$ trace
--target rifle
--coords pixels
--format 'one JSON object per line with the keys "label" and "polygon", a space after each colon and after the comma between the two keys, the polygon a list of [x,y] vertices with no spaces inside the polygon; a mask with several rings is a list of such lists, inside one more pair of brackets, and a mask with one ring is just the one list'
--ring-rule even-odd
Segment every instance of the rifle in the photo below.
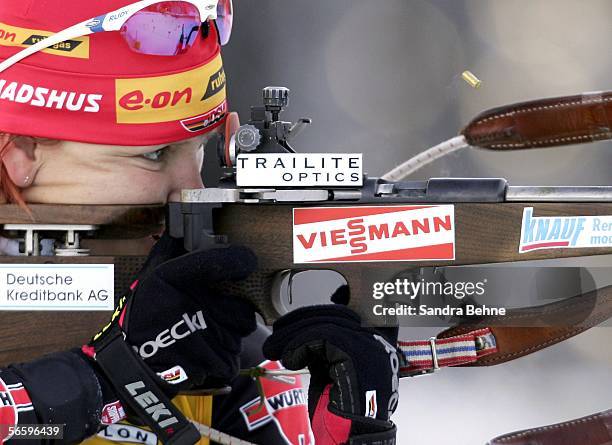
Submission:
{"label": "rifle", "polygon": [[[183,237],[186,249],[209,248],[227,241],[248,245],[259,257],[259,269],[251,278],[235,288],[234,292],[253,301],[269,323],[288,309],[273,292],[296,271],[308,269],[333,269],[341,273],[351,288],[350,306],[364,315],[362,302],[370,296],[372,279],[382,281],[410,268],[557,258],[612,253],[612,246],[533,250],[519,253],[521,224],[524,208],[532,208],[534,217],[559,217],[612,215],[612,187],[512,187],[504,179],[432,179],[428,181],[397,182],[388,178],[366,178],[360,187],[317,187],[241,188],[236,185],[234,164],[242,149],[257,153],[285,153],[294,151],[288,142],[311,122],[304,118],[296,124],[279,121],[279,114],[287,103],[286,90],[272,88],[265,91],[266,106],[253,108],[250,125],[256,128],[261,138],[256,147],[249,147],[250,136],[257,139],[252,127],[241,128],[236,113],[229,114],[224,137],[217,144],[207,146],[207,159],[220,158],[220,165],[207,161],[206,168],[217,169],[208,179],[208,189],[184,192],[180,203],[169,204],[166,224],[172,236]],[[426,206],[445,204],[454,206],[454,259],[356,263],[352,262],[293,264],[293,208],[297,207]],[[32,216],[13,206],[3,206],[0,224],[27,224],[26,229],[11,228],[23,240],[24,250],[35,255],[37,238],[60,237],[61,251],[89,248],[89,256],[29,256],[27,262],[56,263],[116,263],[115,294],[119,297],[143,262],[149,246],[143,237],[160,231],[162,207],[100,206],[31,206]],[[602,93],[519,104],[485,112],[471,123],[462,134],[466,143],[487,149],[498,150],[527,148],[610,139],[611,93]],[[0,351],[0,364],[29,359],[42,353],[79,345],[90,337],[92,328],[106,320],[106,313],[62,313],[0,313],[9,350]],[[74,245],[74,231],[65,227],[76,224],[86,234],[95,233],[94,238],[76,237],[79,242]],[[34,324],[45,331],[43,338],[33,338],[29,329]],[[2,262],[24,262],[23,257],[2,257]]]}
{"label": "rifle", "polygon": [[[206,157],[221,160],[215,177],[205,189],[183,191],[181,203],[170,203],[167,223],[171,236],[183,239],[186,250],[205,249],[228,242],[243,244],[253,249],[259,260],[259,269],[246,281],[232,285],[232,291],[252,301],[268,323],[289,310],[279,290],[298,273],[308,270],[334,270],[342,276],[350,288],[349,306],[373,324],[381,321],[372,318],[369,303],[374,283],[389,281],[407,269],[548,259],[612,253],[612,239],[603,233],[590,240],[601,244],[561,245],[566,241],[542,228],[548,224],[568,224],[567,229],[580,218],[612,215],[612,187],[534,187],[510,186],[505,179],[438,178],[425,181],[397,181],[421,166],[440,156],[468,145],[489,150],[516,150],[564,145],[612,138],[612,93],[596,93],[521,103],[486,111],[474,119],[458,137],[424,152],[380,178],[364,178],[362,186],[320,187],[241,187],[236,184],[237,166],[242,156],[256,157],[263,154],[296,152],[289,143],[311,120],[303,119],[295,123],[279,121],[279,115],[288,104],[289,89],[269,86],[263,91],[264,107],[251,107],[251,121],[240,127],[237,115],[230,115],[224,136],[215,147],[207,147]],[[399,253],[385,254],[378,251],[370,254],[362,249],[364,238],[395,238],[385,230],[398,232],[398,238],[416,235],[427,223],[443,225],[445,221],[453,237],[433,236],[434,241]],[[367,225],[363,215],[396,211],[431,213],[402,227],[395,222],[395,229],[379,224]],[[322,250],[332,244],[334,235],[340,247],[356,247],[360,254],[352,255],[346,249],[333,249],[337,256],[305,256],[303,251],[318,242]],[[543,232],[523,234],[527,218],[530,230]],[[309,234],[296,227],[302,224],[312,229]],[[332,225],[334,230],[316,229]]]}
{"label": "rifle", "polygon": [[[230,116],[225,137],[217,146],[223,178],[209,189],[183,191],[181,203],[170,203],[167,223],[171,236],[183,239],[187,250],[218,246],[228,241],[248,245],[259,258],[259,269],[245,282],[231,285],[233,292],[251,300],[269,323],[289,309],[280,295],[283,281],[304,270],[331,269],[341,274],[350,288],[349,305],[367,322],[380,325],[380,319],[373,319],[368,302],[375,282],[388,281],[408,270],[422,267],[510,262],[606,254],[612,253],[610,238],[581,243],[569,241],[567,237],[578,225],[593,224],[601,218],[609,222],[612,209],[612,187],[512,187],[503,179],[473,179],[451,178],[404,182],[398,181],[432,160],[468,145],[494,150],[525,149],[607,139],[612,138],[612,93],[604,93],[544,100],[514,105],[483,113],[468,125],[460,136],[428,150],[379,178],[365,178],[361,187],[327,188],[307,187],[249,188],[237,186],[234,166],[241,152],[280,153],[293,151],[288,139],[309,121],[303,118],[296,126],[277,119],[289,91],[274,88],[264,91],[264,108],[252,108],[251,122],[240,128],[236,116]],[[612,285],[560,301],[536,307],[511,309],[505,315],[468,318],[424,341],[398,341],[403,360],[399,371],[400,377],[411,377],[433,373],[445,366],[492,366],[516,359],[565,340],[609,319],[612,315]],[[363,236],[364,217],[373,209],[392,212],[402,206],[410,211],[451,205],[455,239],[442,238],[437,241],[451,245],[452,251],[435,252],[413,249],[413,258],[404,251],[398,255],[358,253],[359,257],[338,253],[308,257],[296,254],[305,239],[296,226],[310,224],[320,230],[335,218],[346,226],[335,239],[339,245],[352,244],[343,234]],[[567,437],[577,437],[582,445],[597,445],[605,435],[600,428],[609,418],[609,413],[602,413],[574,422],[522,432],[518,443],[527,443],[533,436],[543,443],[556,443]],[[333,239],[332,231],[343,228],[337,224],[330,227],[326,243]],[[516,439],[517,434],[494,439],[493,443]],[[601,228],[605,233],[612,229],[611,225]],[[413,235],[419,224],[411,226]],[[372,262],[353,262],[356,258]]]}

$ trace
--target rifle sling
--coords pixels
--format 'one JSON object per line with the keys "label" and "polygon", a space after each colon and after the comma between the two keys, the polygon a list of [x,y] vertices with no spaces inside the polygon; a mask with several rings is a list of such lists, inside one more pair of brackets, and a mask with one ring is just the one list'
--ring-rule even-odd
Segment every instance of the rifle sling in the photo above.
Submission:
{"label": "rifle sling", "polygon": [[439,367],[452,366],[490,366],[510,361],[563,341],[599,324],[612,317],[612,285],[546,305],[526,308],[510,309],[506,316],[484,317],[475,322],[464,323],[443,331],[434,339],[427,341],[399,341],[398,345],[408,363],[401,370],[402,376],[410,376],[431,372]]}
{"label": "rifle sling", "polygon": [[470,145],[495,150],[506,150],[536,148],[584,143],[612,138],[612,92],[604,92],[586,93],[579,95],[537,100],[500,107],[486,111],[477,116],[461,133]]}

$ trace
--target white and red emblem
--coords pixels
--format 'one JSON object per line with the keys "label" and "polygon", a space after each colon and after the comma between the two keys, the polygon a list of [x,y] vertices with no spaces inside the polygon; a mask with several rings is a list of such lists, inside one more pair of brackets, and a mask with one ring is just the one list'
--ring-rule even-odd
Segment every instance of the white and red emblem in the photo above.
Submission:
{"label": "white and red emblem", "polygon": [[[265,406],[261,407],[259,396],[242,406],[240,410],[249,431],[255,430],[271,422],[275,423],[281,435],[288,445],[314,445],[314,439],[310,427],[306,396],[300,376],[276,376],[272,379],[263,377],[261,381],[265,395]],[[271,370],[284,369],[279,362],[265,361],[259,366]]]}
{"label": "white and red emblem", "polygon": [[197,132],[209,127],[218,122],[227,114],[227,102],[225,99],[221,104],[212,110],[204,114],[190,118],[182,120],[181,121],[182,126],[189,132]]}
{"label": "white and red emblem", "polygon": [[293,209],[293,241],[294,263],[366,262],[389,261],[455,260],[455,234],[454,205],[413,205],[411,206],[372,206],[297,208]]}
{"label": "white and red emblem", "polygon": [[188,380],[188,377],[185,371],[182,367],[177,365],[167,370],[157,374],[165,381],[170,384],[177,384]]}
{"label": "white and red emblem", "polygon": [[6,384],[0,377],[0,437],[3,442],[11,438],[9,434],[9,427],[18,425],[19,420],[19,413],[34,410],[32,403],[28,394],[22,383],[10,384]]}
{"label": "white and red emblem", "polygon": [[101,415],[101,423],[105,425],[109,425],[114,424],[126,418],[126,414],[121,402],[117,400],[117,401],[104,405]]}

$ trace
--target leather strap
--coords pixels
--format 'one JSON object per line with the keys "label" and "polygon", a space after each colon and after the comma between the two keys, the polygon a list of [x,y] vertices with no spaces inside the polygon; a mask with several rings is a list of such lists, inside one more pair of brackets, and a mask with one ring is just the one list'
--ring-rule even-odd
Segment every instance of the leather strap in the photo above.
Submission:
{"label": "leather strap", "polygon": [[525,308],[510,309],[505,316],[485,317],[447,329],[434,338],[424,341],[398,341],[398,346],[405,358],[406,365],[400,369],[401,378],[430,373],[439,368],[450,366],[489,366],[510,361],[563,341],[599,324],[612,317],[612,285],[597,290],[545,305]]}
{"label": "leather strap", "polygon": [[612,92],[596,92],[579,95],[546,99],[514,104],[485,111],[479,115],[461,132],[470,145],[495,150],[504,150],[536,148],[574,144],[610,139],[612,138]]}
{"label": "leather strap", "polygon": [[507,310],[507,316],[485,317],[473,323],[461,324],[444,331],[437,336],[438,339],[453,337],[470,333],[479,329],[489,328],[495,339],[497,351],[486,355],[473,362],[460,364],[459,366],[489,366],[509,361],[529,354],[560,342],[583,332],[590,328],[599,324],[612,317],[612,285],[600,289],[557,302],[540,306]]}
{"label": "leather strap", "polygon": [[595,414],[578,419],[547,426],[515,432],[497,437],[491,440],[488,445],[606,445],[612,444],[612,410],[607,411]]}

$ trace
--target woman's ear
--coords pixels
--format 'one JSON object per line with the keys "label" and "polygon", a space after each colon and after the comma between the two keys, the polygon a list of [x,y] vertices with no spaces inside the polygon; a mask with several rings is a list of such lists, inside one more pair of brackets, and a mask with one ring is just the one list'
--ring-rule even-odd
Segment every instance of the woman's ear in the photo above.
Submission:
{"label": "woman's ear", "polygon": [[38,169],[35,155],[36,147],[35,142],[22,144],[8,138],[5,140],[0,141],[3,144],[8,144],[2,157],[2,161],[10,179],[18,188],[25,188],[30,186],[33,182]]}

